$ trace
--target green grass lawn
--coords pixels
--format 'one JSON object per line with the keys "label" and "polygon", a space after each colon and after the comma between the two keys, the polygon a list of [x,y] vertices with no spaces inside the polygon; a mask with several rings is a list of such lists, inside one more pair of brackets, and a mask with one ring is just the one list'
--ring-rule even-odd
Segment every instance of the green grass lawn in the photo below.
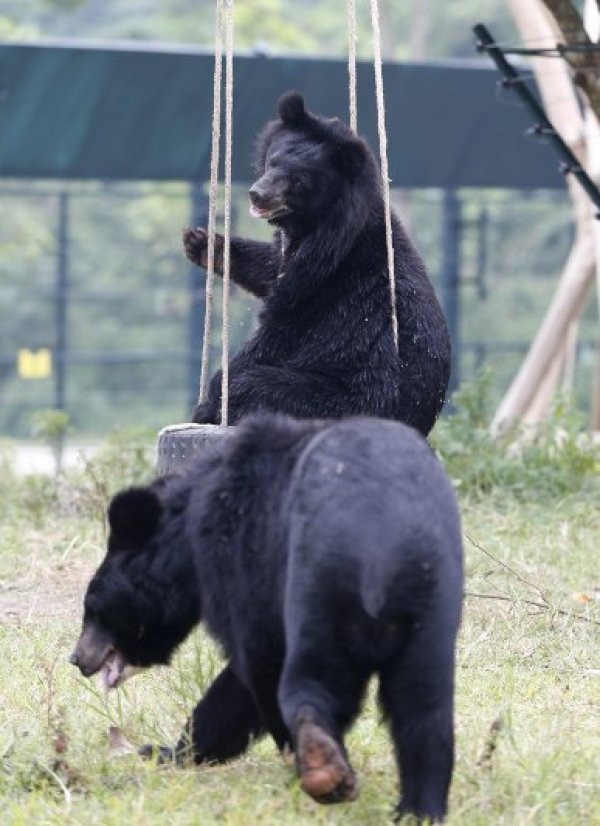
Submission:
{"label": "green grass lawn", "polygon": [[[198,631],[181,649],[172,667],[141,674],[105,699],[96,680],[84,680],[66,660],[79,632],[82,591],[105,549],[101,513],[110,490],[148,471],[138,452],[133,458],[114,448],[109,460],[100,460],[77,478],[14,480],[5,467],[0,484],[0,789],[2,824],[226,824],[230,826],[301,824],[392,824],[391,812],[398,795],[392,748],[371,699],[349,737],[349,751],[360,780],[360,800],[335,807],[319,807],[300,791],[291,768],[267,740],[256,744],[244,758],[223,766],[187,770],[155,767],[131,754],[120,757],[108,749],[108,726],[118,726],[130,743],[174,742],[185,718],[220,665],[218,650]],[[466,444],[458,461],[456,434],[441,432],[439,439],[455,441],[445,457],[461,494],[465,540],[467,594],[458,654],[456,716],[457,762],[450,800],[449,825],[600,824],[600,618],[598,554],[600,511],[597,456],[556,491],[546,483],[566,469],[541,451],[512,459],[514,467],[498,481],[475,482],[464,474]],[[472,467],[489,446],[474,442]],[[506,460],[489,454],[490,464]]]}

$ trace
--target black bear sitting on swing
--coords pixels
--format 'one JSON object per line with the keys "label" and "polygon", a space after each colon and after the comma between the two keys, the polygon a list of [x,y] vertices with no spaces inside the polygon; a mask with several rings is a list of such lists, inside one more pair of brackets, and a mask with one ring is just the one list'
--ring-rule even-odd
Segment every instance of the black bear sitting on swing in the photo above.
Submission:
{"label": "black bear sitting on swing", "polygon": [[[450,369],[450,343],[445,319],[420,259],[396,217],[392,216],[395,259],[395,307],[398,323],[398,349],[393,341],[383,199],[380,174],[370,148],[344,123],[308,113],[299,93],[289,92],[279,100],[279,119],[268,123],[259,139],[257,167],[260,176],[250,189],[251,213],[277,227],[273,244],[233,237],[231,245],[231,278],[264,301],[257,331],[230,362],[229,421],[232,425],[251,412],[267,410],[285,413],[301,418],[338,417],[360,413],[401,420],[428,435],[444,403]],[[207,400],[196,407],[192,419],[198,423],[220,423],[220,373],[212,378]],[[207,265],[207,232],[202,229],[185,229],[184,244],[189,259],[203,267]],[[215,270],[222,271],[222,237],[217,236]]]}

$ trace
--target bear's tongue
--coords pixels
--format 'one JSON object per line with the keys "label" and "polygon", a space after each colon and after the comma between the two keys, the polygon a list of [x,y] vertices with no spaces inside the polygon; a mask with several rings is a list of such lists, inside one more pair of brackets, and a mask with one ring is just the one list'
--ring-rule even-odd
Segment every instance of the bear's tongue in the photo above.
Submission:
{"label": "bear's tongue", "polygon": [[278,206],[262,208],[250,203],[249,209],[249,213],[252,217],[269,220],[280,216],[289,214],[291,210],[286,206],[282,204]]}
{"label": "bear's tongue", "polygon": [[122,655],[117,651],[113,651],[108,656],[104,662],[101,670],[101,674],[103,686],[106,692],[119,685],[126,666],[126,662]]}
{"label": "bear's tongue", "polygon": [[262,218],[270,216],[270,210],[266,209],[262,209],[258,207],[253,204],[251,204],[249,208],[249,214],[253,217],[258,218]]}

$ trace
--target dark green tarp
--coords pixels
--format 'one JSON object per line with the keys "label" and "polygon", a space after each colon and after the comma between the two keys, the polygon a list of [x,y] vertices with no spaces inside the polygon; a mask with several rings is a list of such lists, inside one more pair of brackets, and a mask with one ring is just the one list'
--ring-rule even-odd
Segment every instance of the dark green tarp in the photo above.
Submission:
{"label": "dark green tarp", "polygon": [[[138,47],[131,43],[104,47],[45,43],[32,45],[0,44],[0,176],[15,178],[205,180],[208,176],[211,131],[213,56],[196,50]],[[395,187],[456,187],[561,188],[564,184],[552,151],[525,134],[530,123],[528,114],[505,91],[497,92],[497,71],[479,60],[430,64],[389,64],[384,67],[390,176]],[[234,62],[234,180],[250,180],[255,132],[275,113],[277,97],[290,87],[302,91],[312,111],[346,118],[348,97],[347,66],[343,60],[238,54]],[[375,148],[377,144],[373,66],[368,63],[358,64],[359,130]]]}

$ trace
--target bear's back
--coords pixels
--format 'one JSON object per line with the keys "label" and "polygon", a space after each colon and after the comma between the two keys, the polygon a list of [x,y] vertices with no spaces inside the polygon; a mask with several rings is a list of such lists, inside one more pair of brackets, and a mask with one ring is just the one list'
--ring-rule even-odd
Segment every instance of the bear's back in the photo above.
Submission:
{"label": "bear's back", "polygon": [[421,595],[442,592],[455,611],[459,610],[462,569],[462,549],[460,520],[455,494],[445,471],[424,439],[415,431],[401,423],[367,418],[356,418],[335,423],[310,440],[296,465],[289,491],[289,550],[288,571],[291,591],[318,591],[330,601],[355,600],[359,593],[367,611],[376,616],[378,609],[394,611],[393,605],[402,605],[403,611]]}

